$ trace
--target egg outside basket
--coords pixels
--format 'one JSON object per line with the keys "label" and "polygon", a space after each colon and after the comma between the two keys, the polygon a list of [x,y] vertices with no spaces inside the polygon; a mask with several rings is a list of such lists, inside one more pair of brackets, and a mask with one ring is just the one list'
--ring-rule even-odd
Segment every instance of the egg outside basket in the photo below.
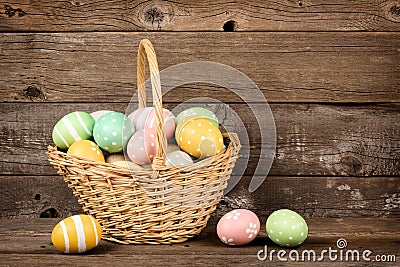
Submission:
{"label": "egg outside basket", "polygon": [[149,40],[145,39],[140,42],[138,53],[138,63],[137,76],[139,99],[139,107],[146,107],[145,82],[145,70],[146,54],[149,64],[152,85],[153,103],[156,116],[156,152],[151,169],[139,168],[134,170],[106,163],[91,161],[77,156],[69,155],[59,150],[54,146],[49,146],[47,153],[50,162],[64,178],[82,206],[84,211],[93,216],[99,221],[103,228],[103,239],[125,244],[166,244],[182,242],[200,233],[218,204],[234,167],[241,146],[237,135],[233,133],[224,134],[224,138],[227,148],[213,157],[207,158],[188,166],[183,167],[165,166],[165,136],[162,130],[163,124],[161,86],[157,61],[153,46]]}

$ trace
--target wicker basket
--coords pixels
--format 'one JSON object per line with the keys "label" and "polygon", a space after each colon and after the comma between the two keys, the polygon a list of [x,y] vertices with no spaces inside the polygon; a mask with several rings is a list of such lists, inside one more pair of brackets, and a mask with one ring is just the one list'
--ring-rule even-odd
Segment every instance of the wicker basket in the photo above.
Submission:
{"label": "wicker basket", "polygon": [[59,150],[54,146],[49,146],[47,154],[50,162],[64,178],[82,206],[84,211],[98,219],[103,228],[103,239],[118,242],[124,244],[166,244],[182,242],[200,233],[206,225],[210,215],[215,209],[225,189],[235,163],[241,146],[236,133],[223,134],[227,148],[213,157],[207,158],[188,166],[183,167],[165,166],[165,151],[164,142],[161,87],[157,59],[152,45],[149,40],[145,39],[140,42],[138,54],[138,66],[137,75],[139,98],[139,107],[146,107],[145,84],[145,70],[146,54],[149,64],[151,78],[154,110],[156,115],[156,130],[157,150],[151,169],[140,169],[130,170],[126,168],[106,163],[91,161],[77,156],[69,155]]}

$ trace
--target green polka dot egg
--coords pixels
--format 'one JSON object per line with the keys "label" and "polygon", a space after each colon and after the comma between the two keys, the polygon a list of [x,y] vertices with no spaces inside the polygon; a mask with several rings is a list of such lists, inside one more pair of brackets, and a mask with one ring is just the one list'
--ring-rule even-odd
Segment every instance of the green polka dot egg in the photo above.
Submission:
{"label": "green polka dot egg", "polygon": [[121,152],[125,149],[128,142],[131,137],[135,131],[135,129],[131,121],[124,114],[117,112],[109,112],[99,118],[96,122],[93,129],[93,135],[96,142],[102,149],[108,152],[112,153],[116,153]]}
{"label": "green polka dot egg", "polygon": [[66,149],[70,147],[74,142],[81,140],[87,140],[91,138],[95,121],[89,113],[77,111],[68,114],[63,117],[60,121],[58,121],[53,130],[52,135],[53,141],[58,147],[62,149]]}
{"label": "green polka dot egg", "polygon": [[299,245],[303,243],[307,237],[308,233],[308,227],[306,221],[297,213],[293,211],[286,209],[282,209],[274,212],[268,217],[266,224],[266,230],[267,234],[271,240],[275,243],[280,246],[287,247],[294,247]]}
{"label": "green polka dot egg", "polygon": [[192,107],[181,112],[175,119],[176,124],[178,125],[181,121],[187,117],[193,116],[197,116],[209,119],[215,126],[219,127],[219,123],[217,118],[215,114],[209,110],[204,108],[198,107]]}
{"label": "green polka dot egg", "polygon": [[181,149],[191,155],[197,158],[203,158],[213,156],[222,151],[223,147],[223,138],[221,133],[218,127],[208,119],[200,117],[193,117],[186,121],[183,125],[178,125],[179,129],[176,133],[175,137],[178,144]]}

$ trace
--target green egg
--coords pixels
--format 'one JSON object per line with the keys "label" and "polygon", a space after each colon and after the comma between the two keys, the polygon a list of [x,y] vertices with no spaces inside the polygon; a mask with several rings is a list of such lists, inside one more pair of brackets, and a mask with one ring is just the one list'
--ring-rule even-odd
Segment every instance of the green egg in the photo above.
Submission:
{"label": "green egg", "polygon": [[305,241],[307,237],[308,233],[308,227],[306,221],[297,213],[293,211],[286,209],[282,209],[274,212],[268,217],[266,224],[266,230],[267,234],[271,240],[275,243],[280,246],[287,247],[294,247],[299,245]]}
{"label": "green egg", "polygon": [[58,147],[62,149],[66,149],[70,146],[75,142],[81,140],[87,140],[91,138],[95,121],[89,113],[76,111],[65,115],[62,119],[58,121],[53,130],[52,135],[53,141]]}
{"label": "green egg", "polygon": [[93,129],[93,135],[96,142],[102,149],[108,152],[113,153],[121,152],[125,149],[128,142],[131,137],[134,133],[135,129],[131,121],[124,114],[117,112],[109,112],[99,118],[96,122]]}
{"label": "green egg", "polygon": [[217,118],[215,114],[209,110],[204,108],[198,107],[192,107],[181,112],[175,119],[176,126],[177,125],[185,118],[189,116],[198,116],[209,119],[214,124],[218,127],[219,127],[219,123]]}

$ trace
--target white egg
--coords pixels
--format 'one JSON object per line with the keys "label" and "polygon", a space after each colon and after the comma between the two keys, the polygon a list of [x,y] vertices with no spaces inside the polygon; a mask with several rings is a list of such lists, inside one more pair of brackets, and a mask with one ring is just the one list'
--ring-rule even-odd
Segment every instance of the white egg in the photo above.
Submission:
{"label": "white egg", "polygon": [[131,170],[139,170],[143,169],[142,167],[134,163],[129,161],[124,161],[125,160],[121,161],[115,161],[111,163],[111,164],[127,168]]}
{"label": "white egg", "polygon": [[106,162],[108,163],[112,163],[118,161],[124,161],[126,160],[123,154],[121,153],[111,153],[113,154],[108,154],[110,155],[106,158]]}
{"label": "white egg", "polygon": [[194,163],[191,157],[186,153],[182,151],[174,151],[166,155],[166,165],[169,166],[178,166],[176,167],[182,166],[186,166]]}

